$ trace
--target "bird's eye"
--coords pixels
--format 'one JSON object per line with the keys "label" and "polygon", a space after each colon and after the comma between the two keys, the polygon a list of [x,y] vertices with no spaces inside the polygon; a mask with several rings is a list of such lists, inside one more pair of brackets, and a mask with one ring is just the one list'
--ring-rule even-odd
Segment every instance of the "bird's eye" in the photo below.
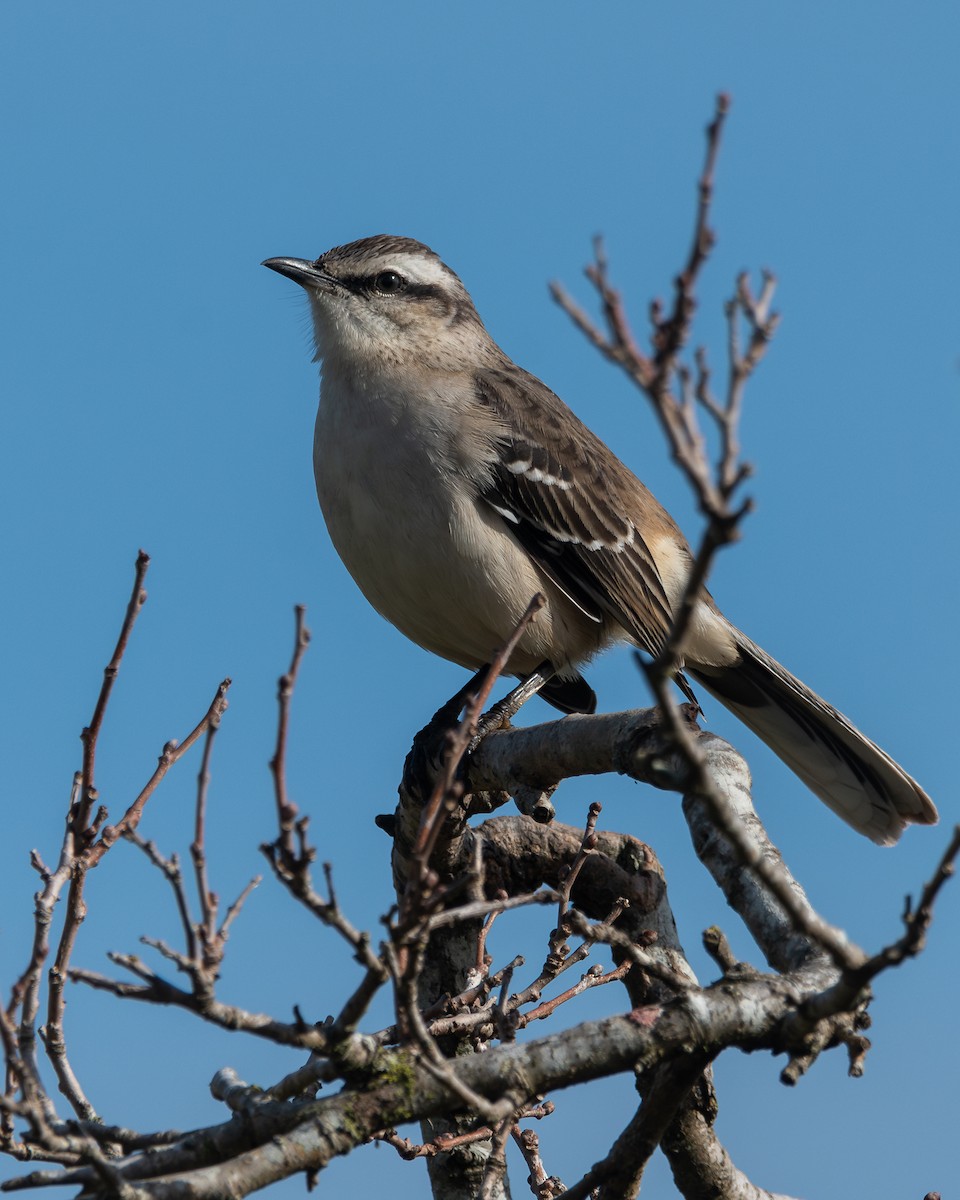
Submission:
{"label": "bird's eye", "polygon": [[382,294],[389,295],[393,295],[402,291],[406,285],[406,281],[401,275],[396,272],[391,270],[386,270],[379,273],[374,279],[374,286],[376,290]]}

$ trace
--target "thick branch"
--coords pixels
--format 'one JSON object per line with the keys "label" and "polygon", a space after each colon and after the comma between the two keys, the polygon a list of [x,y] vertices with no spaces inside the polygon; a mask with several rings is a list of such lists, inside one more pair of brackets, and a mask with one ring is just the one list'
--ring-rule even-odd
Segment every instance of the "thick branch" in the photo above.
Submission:
{"label": "thick branch", "polygon": [[[519,1109],[527,1099],[622,1071],[649,1071],[672,1060],[685,1061],[693,1043],[707,1061],[728,1046],[783,1051],[780,1026],[808,989],[821,990],[827,978],[819,968],[791,978],[724,981],[693,996],[683,995],[664,1005],[654,1005],[519,1045],[514,1043],[448,1063],[463,1087],[497,1103],[508,1101]],[[180,1198],[183,1183],[175,1174],[190,1169],[192,1197],[242,1196],[305,1168],[318,1169],[386,1127],[455,1111],[460,1107],[446,1085],[404,1053],[377,1056],[373,1072],[362,1091],[347,1089],[337,1095],[300,1105],[265,1102],[252,1107],[240,1125],[232,1121],[175,1147],[163,1148],[118,1165],[126,1180],[139,1183],[145,1197]],[[44,1172],[2,1185],[5,1191],[53,1183],[86,1183],[94,1196],[103,1194],[93,1171]]]}

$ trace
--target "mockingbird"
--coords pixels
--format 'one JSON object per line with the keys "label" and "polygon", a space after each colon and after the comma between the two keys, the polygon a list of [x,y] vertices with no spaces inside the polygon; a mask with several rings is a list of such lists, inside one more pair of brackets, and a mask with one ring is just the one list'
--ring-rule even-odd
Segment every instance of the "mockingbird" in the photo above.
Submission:
{"label": "mockingbird", "polygon": [[[303,286],[309,297],[322,382],[313,449],[319,503],[335,548],[369,602],[412,641],[449,660],[476,671],[514,628],[534,593],[544,592],[548,605],[524,634],[508,666],[522,678],[547,665],[543,696],[564,712],[593,712],[596,697],[576,668],[611,643],[625,640],[654,655],[665,639],[692,560],[688,545],[672,518],[627,467],[542,382],[516,365],[490,338],[461,280],[428,247],[412,239],[379,235],[331,249],[314,261],[272,257],[263,264]],[[683,648],[682,668],[753,730],[819,797],[854,828],[881,844],[893,844],[908,822],[934,823],[938,814],[925,792],[885,752],[730,623],[704,590]]]}

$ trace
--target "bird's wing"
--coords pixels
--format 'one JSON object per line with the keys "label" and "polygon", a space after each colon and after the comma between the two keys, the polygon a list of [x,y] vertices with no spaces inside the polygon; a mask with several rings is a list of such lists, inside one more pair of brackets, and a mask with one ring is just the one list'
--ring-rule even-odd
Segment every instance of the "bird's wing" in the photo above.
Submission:
{"label": "bird's wing", "polygon": [[643,650],[655,655],[665,640],[671,621],[670,605],[656,563],[638,526],[641,515],[649,513],[659,529],[675,531],[682,545],[682,537],[665,511],[639,481],[585,425],[538,379],[513,367],[511,371],[490,369],[477,374],[477,398],[499,417],[494,460],[480,496],[502,516],[513,534],[545,573],[587,615],[598,622],[608,615],[621,624]]}

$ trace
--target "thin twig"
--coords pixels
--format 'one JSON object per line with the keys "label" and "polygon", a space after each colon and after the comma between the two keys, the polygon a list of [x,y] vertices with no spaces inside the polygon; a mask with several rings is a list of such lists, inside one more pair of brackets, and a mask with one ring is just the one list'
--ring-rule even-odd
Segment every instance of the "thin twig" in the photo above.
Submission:
{"label": "thin twig", "polygon": [[100,839],[87,850],[83,857],[83,870],[89,870],[96,866],[113,844],[129,830],[137,828],[146,804],[171,767],[180,760],[207,731],[212,723],[220,720],[227,706],[226,694],[232,681],[227,677],[221,682],[207,712],[198,724],[182,742],[170,741],[165,745],[159,758],[157,767],[145,786],[117,824],[105,826]]}
{"label": "thin twig", "polygon": [[290,665],[286,673],[280,677],[278,684],[278,697],[279,715],[275,753],[269,764],[274,780],[279,832],[277,846],[286,857],[295,858],[293,834],[299,810],[296,804],[289,799],[286,777],[286,755],[291,701],[301,662],[310,642],[311,634],[305,623],[305,607],[299,604],[295,609],[295,643]]}
{"label": "thin twig", "polygon": [[75,811],[75,833],[80,837],[88,824],[96,797],[94,776],[96,748],[105,713],[134,624],[147,598],[143,584],[150,561],[150,556],[140,549],[135,566],[135,577],[133,587],[114,652],[104,672],[104,677],[90,724],[81,731],[83,749],[81,802]]}

